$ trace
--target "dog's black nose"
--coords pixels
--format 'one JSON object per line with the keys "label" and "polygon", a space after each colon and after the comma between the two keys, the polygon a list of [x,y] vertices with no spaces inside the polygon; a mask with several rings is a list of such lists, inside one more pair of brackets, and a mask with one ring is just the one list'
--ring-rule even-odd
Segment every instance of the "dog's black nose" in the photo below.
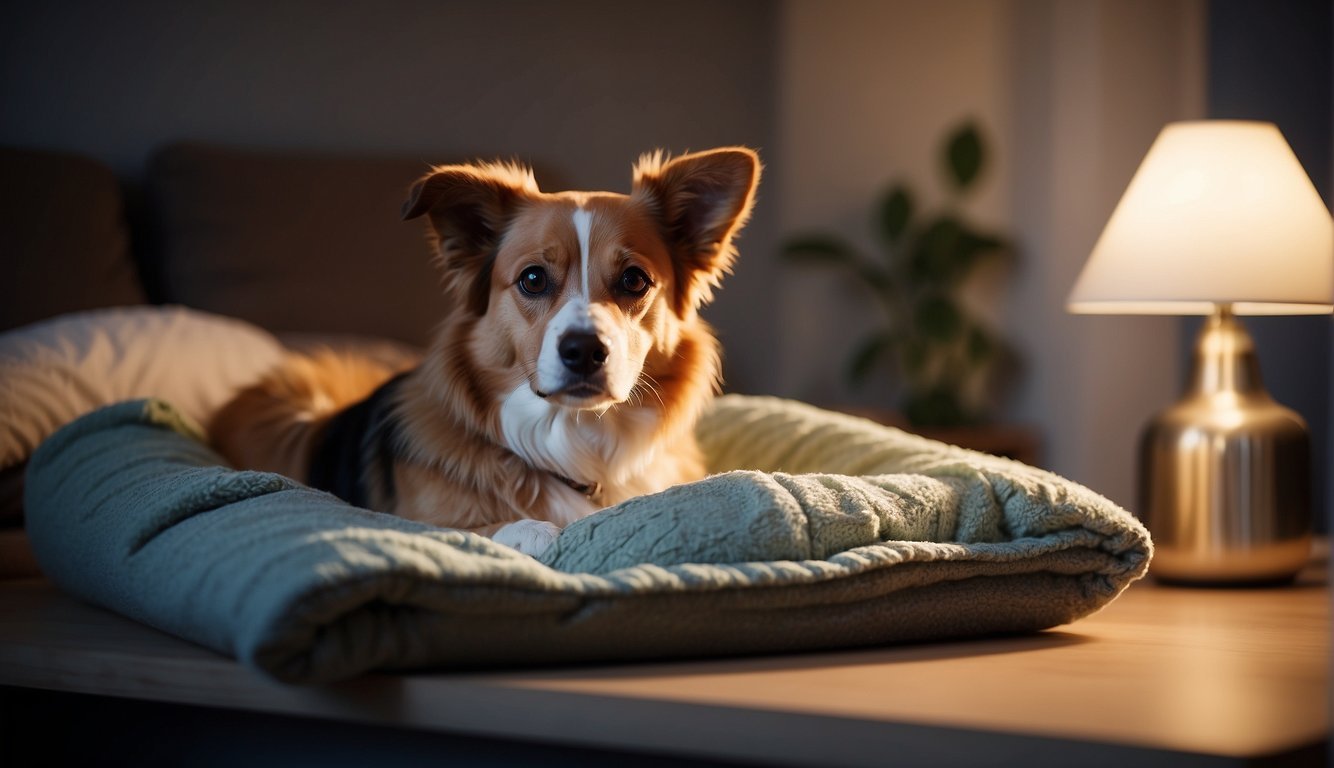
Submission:
{"label": "dog's black nose", "polygon": [[609,351],[596,334],[585,332],[572,332],[564,335],[558,345],[558,351],[562,362],[568,370],[576,374],[587,376],[599,370],[604,365]]}

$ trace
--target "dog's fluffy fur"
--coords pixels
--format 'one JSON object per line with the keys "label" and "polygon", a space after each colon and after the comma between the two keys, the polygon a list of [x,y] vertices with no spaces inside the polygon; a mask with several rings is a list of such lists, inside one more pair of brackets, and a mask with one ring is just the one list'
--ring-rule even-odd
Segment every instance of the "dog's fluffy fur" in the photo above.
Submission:
{"label": "dog's fluffy fur", "polygon": [[511,164],[439,166],[412,187],[403,216],[430,216],[448,313],[419,366],[396,377],[393,368],[332,353],[294,357],[255,387],[243,391],[217,414],[209,429],[215,444],[235,466],[276,471],[335,491],[357,504],[442,526],[473,530],[529,552],[541,551],[559,528],[604,506],[703,476],[703,466],[692,435],[696,418],[720,385],[719,344],[697,314],[736,256],[731,241],[749,215],[761,166],[749,149],[726,148],[669,159],[661,153],[643,156],[634,170],[632,193],[541,193],[530,171]]}

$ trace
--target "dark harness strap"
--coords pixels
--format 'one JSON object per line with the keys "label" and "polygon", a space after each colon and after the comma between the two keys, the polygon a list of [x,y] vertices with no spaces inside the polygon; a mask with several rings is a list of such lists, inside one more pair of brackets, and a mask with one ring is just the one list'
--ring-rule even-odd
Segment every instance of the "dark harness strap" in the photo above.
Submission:
{"label": "dark harness strap", "polygon": [[555,472],[548,472],[554,477],[578,493],[590,499],[596,497],[601,491],[601,487],[600,483],[581,483],[570,478]]}
{"label": "dark harness strap", "polygon": [[310,486],[333,493],[354,506],[366,508],[371,502],[369,480],[377,471],[381,489],[388,499],[395,495],[393,467],[398,448],[398,423],[393,413],[397,393],[408,373],[403,373],[383,384],[366,399],[347,408],[331,419],[314,454],[307,481]]}

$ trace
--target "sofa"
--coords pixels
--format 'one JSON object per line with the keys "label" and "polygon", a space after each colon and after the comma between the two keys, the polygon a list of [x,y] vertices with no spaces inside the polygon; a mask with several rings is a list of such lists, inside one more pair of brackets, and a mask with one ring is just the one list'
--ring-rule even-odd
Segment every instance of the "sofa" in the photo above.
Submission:
{"label": "sofa", "polygon": [[[4,265],[0,289],[0,333],[110,307],[177,306],[246,322],[271,332],[287,346],[354,345],[380,356],[413,355],[443,313],[424,220],[403,222],[399,212],[409,186],[430,167],[426,160],[401,157],[256,150],[178,142],[153,153],[139,183],[124,184],[106,163],[75,154],[22,148],[0,147],[0,247]],[[24,461],[0,467],[0,568],[10,573],[31,571],[34,566],[21,538]],[[263,339],[257,338],[212,362],[222,383],[241,384],[250,370],[270,363]],[[189,346],[198,321],[170,335],[175,344]],[[11,423],[24,405],[8,402]],[[127,335],[145,329],[126,324]]]}

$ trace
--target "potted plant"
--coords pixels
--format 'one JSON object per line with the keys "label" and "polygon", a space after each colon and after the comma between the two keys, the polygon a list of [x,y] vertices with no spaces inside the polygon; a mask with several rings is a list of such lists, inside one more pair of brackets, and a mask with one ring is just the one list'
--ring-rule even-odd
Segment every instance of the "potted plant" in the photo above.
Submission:
{"label": "potted plant", "polygon": [[864,283],[883,311],[883,324],[855,347],[847,367],[850,383],[857,386],[878,364],[891,363],[902,381],[899,408],[913,426],[944,427],[978,424],[988,419],[987,394],[996,375],[1014,357],[1010,346],[962,303],[960,293],[964,281],[984,260],[1002,257],[1011,251],[1005,237],[978,228],[965,219],[959,207],[976,185],[986,166],[986,148],[977,125],[968,121],[948,133],[940,150],[949,196],[942,211],[921,212],[910,188],[902,180],[891,184],[878,201],[873,212],[874,228],[881,252],[870,257],[840,237],[826,233],[807,233],[791,238],[783,247],[783,257],[792,264],[829,266],[847,272]]}

